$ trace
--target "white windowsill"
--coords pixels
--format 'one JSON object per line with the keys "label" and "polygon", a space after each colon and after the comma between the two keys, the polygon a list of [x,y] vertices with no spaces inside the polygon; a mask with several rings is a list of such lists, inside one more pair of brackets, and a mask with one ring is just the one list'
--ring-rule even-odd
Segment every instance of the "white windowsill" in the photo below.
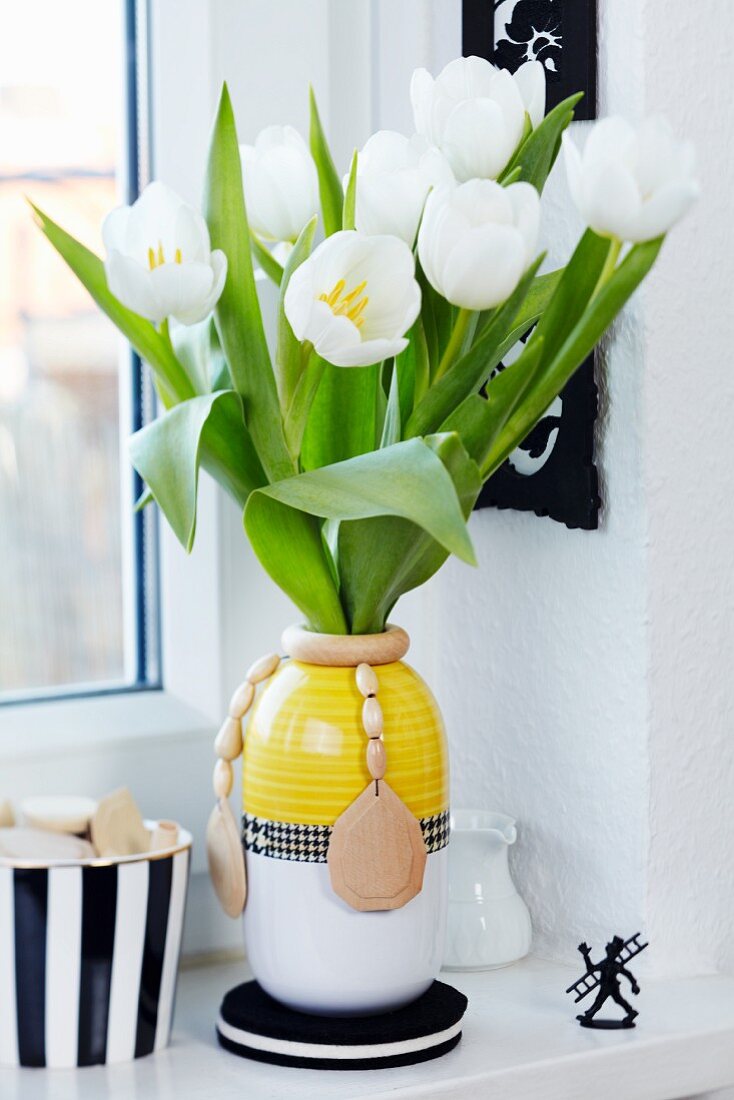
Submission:
{"label": "white windowsill", "polygon": [[274,1067],[242,1059],[221,1050],[215,1042],[214,1023],[223,993],[248,976],[244,962],[188,969],[181,976],[172,1048],[131,1065],[73,1071],[0,1070],[0,1095],[21,1096],[26,1100],[101,1100],[105,1097],[166,1100],[224,1100],[246,1094],[249,1100],[277,1097],[281,1100],[345,1100],[431,1097],[461,1100],[492,1095],[507,1100],[674,1100],[734,1084],[734,979],[718,976],[647,982],[639,999],[640,1017],[636,1030],[597,1033],[576,1026],[572,1001],[563,991],[577,975],[576,971],[532,958],[505,970],[466,975],[446,974],[441,977],[467,992],[470,1002],[459,1047],[444,1057],[418,1066],[387,1070],[336,1072]]}

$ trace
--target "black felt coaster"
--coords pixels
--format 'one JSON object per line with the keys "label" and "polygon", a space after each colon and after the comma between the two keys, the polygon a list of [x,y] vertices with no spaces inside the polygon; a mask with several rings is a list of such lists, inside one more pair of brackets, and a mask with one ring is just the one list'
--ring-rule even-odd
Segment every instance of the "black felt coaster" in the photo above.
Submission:
{"label": "black felt coaster", "polygon": [[266,994],[254,980],[236,987],[227,993],[222,1003],[217,1029],[218,1040],[225,1049],[245,1057],[276,1064],[321,1069],[373,1069],[413,1064],[438,1057],[452,1049],[461,1037],[460,1025],[467,1006],[467,998],[451,986],[435,981],[425,994],[410,1005],[395,1011],[367,1017],[340,1018],[308,1015],[287,1008]]}

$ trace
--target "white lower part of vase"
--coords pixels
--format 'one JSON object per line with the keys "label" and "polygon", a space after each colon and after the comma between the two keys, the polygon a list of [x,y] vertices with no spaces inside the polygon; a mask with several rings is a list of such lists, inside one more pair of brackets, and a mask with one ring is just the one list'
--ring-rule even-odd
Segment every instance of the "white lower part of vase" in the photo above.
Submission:
{"label": "white lower part of vase", "polygon": [[421,996],[437,976],[442,962],[446,922],[448,847],[428,855],[422,891],[402,908],[390,911],[365,913],[354,910],[332,892],[327,864],[275,859],[247,851],[248,896],[244,914],[245,945],[252,973],[267,993],[290,1007],[306,1013],[341,1016],[374,1014],[395,1009]]}

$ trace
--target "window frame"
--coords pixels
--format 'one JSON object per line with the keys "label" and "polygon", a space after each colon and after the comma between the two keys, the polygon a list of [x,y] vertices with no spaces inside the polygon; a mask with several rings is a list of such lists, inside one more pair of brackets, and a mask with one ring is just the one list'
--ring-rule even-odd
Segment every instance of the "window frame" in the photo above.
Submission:
{"label": "window frame", "polygon": [[[0,707],[0,791],[17,801],[35,794],[87,792],[97,796],[124,783],[132,787],[145,812],[154,812],[164,798],[160,813],[190,825],[205,822],[212,798],[209,781],[213,734],[223,712],[225,695],[222,681],[221,642],[224,633],[221,601],[220,518],[222,503],[213,481],[202,477],[199,492],[199,530],[194,551],[187,555],[164,524],[160,524],[157,541],[160,672],[157,684],[123,684],[79,692],[61,692],[8,701]],[[210,37],[208,6],[187,1],[185,18],[178,0],[126,0],[127,8],[148,25],[146,73],[148,84],[151,176],[159,173],[191,200],[197,202],[204,151],[183,149],[177,135],[187,130],[193,111],[200,112],[202,140],[206,142],[212,104],[208,42]],[[207,864],[202,845],[197,844],[192,871],[202,872]],[[123,478],[123,491],[132,502],[135,483],[132,475]],[[124,439],[121,459],[128,464]]]}
{"label": "window frame", "polygon": [[[154,409],[155,394],[142,362],[135,352],[122,344],[119,362],[120,488],[123,600],[123,674],[120,680],[79,681],[72,683],[0,691],[0,715],[5,709],[50,702],[162,689],[160,611],[159,528],[157,515],[152,511],[149,516],[134,507],[143,490],[142,480],[130,464],[127,452],[127,436],[144,425]],[[124,202],[131,203],[136,199],[145,181],[150,160],[149,74],[149,7],[145,0],[121,0],[123,50],[123,107],[125,126],[122,177]]]}

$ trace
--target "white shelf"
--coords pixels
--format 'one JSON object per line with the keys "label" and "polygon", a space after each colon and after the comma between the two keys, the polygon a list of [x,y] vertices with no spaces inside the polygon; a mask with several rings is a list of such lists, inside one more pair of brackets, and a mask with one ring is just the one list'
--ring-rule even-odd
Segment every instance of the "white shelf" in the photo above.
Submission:
{"label": "white shelf", "polygon": [[355,1100],[360,1097],[399,1100],[418,1097],[466,1100],[489,1096],[509,1100],[674,1100],[734,1084],[734,979],[718,976],[647,982],[636,1003],[641,1012],[636,1030],[597,1033],[577,1027],[572,1000],[563,993],[578,972],[533,958],[507,969],[470,975],[448,974],[443,978],[465,991],[470,1000],[461,1044],[444,1058],[413,1067],[376,1071],[325,1072],[268,1066],[242,1059],[218,1048],[213,1024],[224,992],[247,977],[245,963],[190,969],[181,975],[173,1045],[169,1050],[131,1064],[113,1067],[57,1071],[0,1069],[0,1096],[5,1100],[118,1100],[288,1100]]}

